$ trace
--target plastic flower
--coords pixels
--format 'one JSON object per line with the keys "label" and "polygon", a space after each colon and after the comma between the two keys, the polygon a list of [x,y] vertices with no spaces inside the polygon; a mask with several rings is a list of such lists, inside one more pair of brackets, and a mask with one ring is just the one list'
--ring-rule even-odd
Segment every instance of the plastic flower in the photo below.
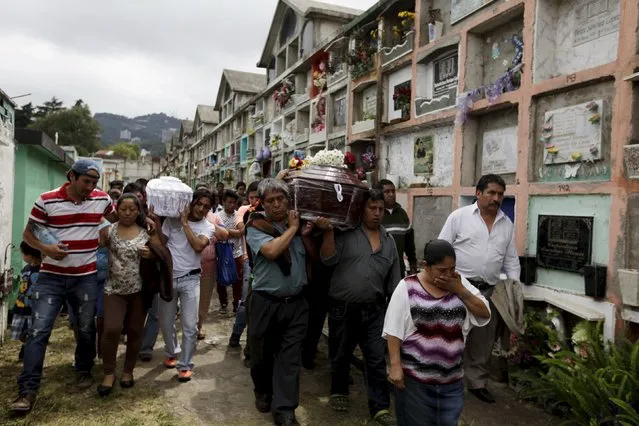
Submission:
{"label": "plastic flower", "polygon": [[355,164],[356,160],[354,155],[350,152],[347,152],[344,156],[344,162],[346,165],[350,165]]}

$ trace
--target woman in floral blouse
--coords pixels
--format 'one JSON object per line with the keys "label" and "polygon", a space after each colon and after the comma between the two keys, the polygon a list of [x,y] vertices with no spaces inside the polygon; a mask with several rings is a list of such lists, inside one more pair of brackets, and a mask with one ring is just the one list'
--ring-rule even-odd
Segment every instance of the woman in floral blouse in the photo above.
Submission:
{"label": "woman in floral blouse", "polygon": [[121,388],[131,388],[134,384],[133,371],[140,348],[145,317],[142,295],[142,280],[140,274],[140,257],[150,258],[152,254],[146,244],[152,238],[160,240],[156,230],[150,237],[145,228],[145,217],[141,202],[135,194],[126,193],[117,201],[118,222],[101,231],[101,241],[109,248],[109,266],[108,277],[104,287],[104,329],[102,339],[103,366],[105,375],[102,383],[97,389],[99,395],[103,397],[109,395],[116,380],[115,376],[116,356],[121,333],[124,327],[127,331],[127,346],[123,371],[120,383]]}

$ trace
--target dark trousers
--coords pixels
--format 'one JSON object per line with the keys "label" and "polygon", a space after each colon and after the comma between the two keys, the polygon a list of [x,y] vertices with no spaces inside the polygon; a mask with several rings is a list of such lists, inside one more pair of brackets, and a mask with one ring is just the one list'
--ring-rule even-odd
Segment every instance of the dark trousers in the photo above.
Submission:
{"label": "dark trousers", "polygon": [[318,276],[318,280],[312,279],[305,290],[305,296],[309,305],[309,315],[308,330],[302,345],[302,359],[306,362],[313,362],[316,357],[317,349],[322,333],[328,311],[328,281],[320,280]]}
{"label": "dark trousers", "polygon": [[[242,298],[243,278],[244,266],[244,260],[242,256],[235,258],[235,263],[237,272],[238,280],[232,285],[233,301],[233,306],[235,312]],[[217,286],[217,291],[219,299],[220,305],[224,306],[228,305],[228,301],[227,286],[222,285],[218,283]]]}
{"label": "dark trousers", "polygon": [[331,387],[331,394],[348,395],[349,391],[349,377],[351,358],[355,348],[358,344],[364,356],[369,410],[372,417],[381,410],[389,409],[390,404],[390,393],[387,379],[385,353],[386,349],[386,343],[382,337],[385,309],[381,306],[373,304],[364,305],[354,304],[346,304],[331,300],[329,304],[329,354],[331,361],[332,382]]}
{"label": "dark trousers", "polygon": [[141,293],[140,292],[129,295],[105,294],[104,299],[105,314],[104,319],[104,328],[102,340],[102,347],[104,374],[110,375],[115,373],[117,351],[123,329],[127,331],[127,345],[123,373],[132,373],[135,366],[142,342],[145,318],[146,313],[143,304]]}
{"label": "dark trousers", "polygon": [[54,323],[62,307],[68,302],[71,309],[77,316],[77,325],[75,357],[75,368],[78,373],[91,373],[96,353],[96,334],[95,321],[97,290],[97,274],[75,277],[41,273],[32,290],[31,302],[32,306],[32,325],[25,344],[24,365],[22,372],[18,378],[18,384],[20,395],[29,392],[37,392],[39,389],[46,350]]}
{"label": "dark trousers", "polygon": [[308,317],[308,304],[304,298],[300,297],[288,302],[277,301],[262,293],[254,291],[251,296],[249,313],[250,321],[248,331],[250,349],[251,369],[251,375],[254,385],[255,395],[266,395],[272,397],[272,413],[277,418],[295,410],[299,403],[299,385],[301,358],[301,344],[307,329]]}
{"label": "dark trousers", "polygon": [[505,325],[492,301],[490,300],[494,287],[490,286],[488,289],[481,291],[482,295],[489,301],[491,316],[489,323],[482,327],[473,327],[467,337],[463,359],[465,380],[468,389],[475,389],[486,388],[490,374],[488,366],[497,337],[503,335]]}
{"label": "dark trousers", "polygon": [[397,421],[399,426],[457,426],[464,404],[464,385],[461,379],[453,383],[440,385],[423,383],[405,374],[404,377],[405,389],[397,390],[395,396]]}

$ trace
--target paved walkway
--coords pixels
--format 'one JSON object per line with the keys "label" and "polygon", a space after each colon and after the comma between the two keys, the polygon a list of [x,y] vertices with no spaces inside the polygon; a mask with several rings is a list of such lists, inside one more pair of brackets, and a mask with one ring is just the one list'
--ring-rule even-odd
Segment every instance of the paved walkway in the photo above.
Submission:
{"label": "paved walkway", "polygon": [[[136,369],[136,378],[141,386],[150,382],[164,391],[167,399],[174,401],[173,410],[183,424],[232,425],[273,425],[270,414],[261,414],[255,409],[250,374],[243,364],[241,350],[231,350],[227,348],[228,337],[232,324],[232,316],[223,317],[212,311],[206,328],[207,340],[199,343],[196,355],[193,381],[183,384],[177,382],[176,370],[167,370],[162,365],[162,340],[159,336],[153,360],[148,363],[139,363]],[[334,413],[327,404],[330,381],[330,371],[326,356],[327,348],[322,342],[318,359],[318,368],[315,372],[302,371],[300,405],[296,413],[301,423],[307,425],[363,425],[369,421],[363,375],[353,367],[354,384],[351,388],[351,409],[349,413]],[[468,394],[462,424],[477,426],[502,426],[515,425],[538,426],[552,425],[560,423],[534,407],[516,401],[513,394],[505,385],[496,384],[491,387],[500,403],[488,406]]]}

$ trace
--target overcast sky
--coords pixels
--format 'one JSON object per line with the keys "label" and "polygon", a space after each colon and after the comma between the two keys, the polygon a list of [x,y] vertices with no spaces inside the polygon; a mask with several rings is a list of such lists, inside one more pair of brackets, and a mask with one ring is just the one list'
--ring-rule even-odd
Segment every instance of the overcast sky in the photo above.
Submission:
{"label": "overcast sky", "polygon": [[[69,105],[80,98],[90,105],[93,112],[108,112],[131,116],[161,111],[179,118],[192,118],[197,104],[214,104],[222,68],[254,71],[265,42],[277,0],[49,0],[0,0],[2,15],[2,30],[0,34],[0,87],[12,97],[28,93],[33,95],[15,100],[20,106],[30,101],[37,105],[55,95]],[[363,9],[370,7],[376,0],[325,0],[332,3]]]}

